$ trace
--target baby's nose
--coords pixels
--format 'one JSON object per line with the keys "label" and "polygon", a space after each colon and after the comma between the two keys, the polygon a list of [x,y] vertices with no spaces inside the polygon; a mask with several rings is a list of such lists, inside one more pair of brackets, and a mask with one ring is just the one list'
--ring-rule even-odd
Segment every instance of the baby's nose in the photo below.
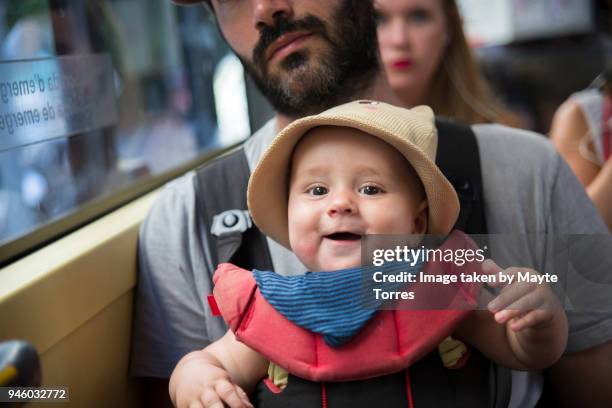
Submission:
{"label": "baby's nose", "polygon": [[333,216],[344,214],[344,215],[353,214],[357,213],[357,206],[354,199],[350,193],[339,193],[335,194],[330,203],[328,210],[328,215]]}

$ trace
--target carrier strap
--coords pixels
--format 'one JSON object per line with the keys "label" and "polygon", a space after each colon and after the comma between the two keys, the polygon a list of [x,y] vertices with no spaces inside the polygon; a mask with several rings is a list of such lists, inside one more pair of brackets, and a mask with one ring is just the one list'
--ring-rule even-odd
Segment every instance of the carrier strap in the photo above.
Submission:
{"label": "carrier strap", "polygon": [[252,222],[247,210],[246,199],[246,190],[250,172],[244,149],[240,148],[198,168],[194,180],[194,185],[196,193],[196,206],[202,225],[210,225],[211,229],[206,231],[211,255],[211,260],[214,267],[221,263],[231,262],[247,269],[273,270],[271,259],[265,236],[261,234],[257,228],[252,228]]}
{"label": "carrier strap", "polygon": [[455,189],[459,197],[460,205],[460,213],[455,228],[471,234],[487,234],[487,228],[483,203],[483,194],[480,157],[476,138],[470,126],[456,124],[447,119],[436,118],[439,144],[437,151],[436,162]]}
{"label": "carrier strap", "polygon": [[[485,234],[488,232],[484,208],[483,186],[480,157],[477,140],[471,127],[455,123],[448,119],[436,118],[439,143],[436,160],[438,166],[453,185],[459,197],[461,208],[455,227],[469,234],[480,234],[476,237],[472,236],[481,248],[488,244]],[[498,408],[507,407],[510,400],[511,388],[511,371],[506,368],[493,364],[489,364],[490,407]],[[455,372],[449,372],[449,376],[454,377],[451,382],[459,390],[470,390],[469,384],[475,380],[471,375],[463,375],[462,370]],[[478,366],[483,367],[486,360],[478,351],[472,350],[469,362],[474,365],[472,376],[484,371],[474,368]]]}

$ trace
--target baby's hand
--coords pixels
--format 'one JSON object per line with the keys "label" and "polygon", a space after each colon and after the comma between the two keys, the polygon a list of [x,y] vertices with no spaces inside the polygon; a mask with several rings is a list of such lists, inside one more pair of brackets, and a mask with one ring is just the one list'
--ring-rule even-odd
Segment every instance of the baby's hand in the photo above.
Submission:
{"label": "baby's hand", "polygon": [[231,382],[229,374],[222,368],[212,363],[206,353],[202,351],[196,351],[186,356],[180,361],[172,375],[170,383],[170,392],[172,401],[177,408],[222,408],[226,406],[233,408],[253,408],[246,393],[237,385]]}
{"label": "baby's hand", "polygon": [[515,280],[510,284],[498,282],[489,284],[490,286],[503,288],[500,294],[488,304],[488,308],[494,315],[496,322],[507,325],[513,332],[520,332],[529,328],[548,328],[563,313],[561,305],[557,297],[547,283],[541,283],[518,281],[518,272],[540,275],[537,271],[527,268],[521,268],[513,267],[503,270],[492,261],[488,259],[483,265],[484,272],[499,277],[499,273],[508,276],[513,276]]}
{"label": "baby's hand", "polygon": [[[566,315],[557,297],[547,283],[518,282],[517,277],[519,272],[528,272],[538,276],[542,276],[533,270],[525,268],[510,268],[503,270],[492,261],[487,259],[482,266],[482,271],[491,276],[515,277],[511,284],[494,282],[488,284],[501,289],[501,293],[488,303],[488,310],[478,310],[458,327],[458,336],[476,347],[486,356],[497,363],[516,370],[538,371],[551,366],[560,358],[566,347],[568,332]],[[490,295],[485,291],[481,291],[482,301]]]}

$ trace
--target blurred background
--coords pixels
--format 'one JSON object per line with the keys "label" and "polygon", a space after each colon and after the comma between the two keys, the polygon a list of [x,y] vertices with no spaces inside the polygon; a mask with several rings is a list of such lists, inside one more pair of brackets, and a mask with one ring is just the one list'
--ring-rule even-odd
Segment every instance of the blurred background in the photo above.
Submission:
{"label": "blurred background", "polygon": [[[150,188],[152,179],[159,185],[177,169],[192,166],[214,152],[243,140],[270,118],[273,112],[245,75],[240,64],[220,38],[206,7],[176,7],[167,0],[2,0],[0,6],[0,263],[33,249],[109,211]],[[525,127],[547,135],[555,109],[572,93],[588,87],[612,57],[610,0],[459,0],[468,38],[478,57],[480,67],[501,100],[520,117]],[[47,99],[63,110],[53,122],[28,123],[22,115],[44,107]],[[27,83],[37,76],[63,78],[55,91],[36,92]]]}
{"label": "blurred background", "polygon": [[586,88],[603,70],[607,61],[612,55],[612,44],[610,40],[610,1],[570,0],[459,0],[466,33],[478,56],[481,68],[496,92],[513,111],[518,112],[527,127],[544,134],[548,133],[553,115],[560,104],[572,93]]}

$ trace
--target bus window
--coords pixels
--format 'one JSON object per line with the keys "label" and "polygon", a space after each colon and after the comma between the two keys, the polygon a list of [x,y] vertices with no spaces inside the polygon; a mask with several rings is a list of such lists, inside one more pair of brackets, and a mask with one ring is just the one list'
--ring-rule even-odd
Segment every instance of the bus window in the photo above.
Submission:
{"label": "bus window", "polygon": [[[250,134],[244,77],[239,63],[223,43],[207,9],[202,7],[181,10],[166,0],[11,0],[0,3],[0,263],[81,225],[163,182],[180,169],[192,166],[206,155],[243,139]],[[216,104],[235,107],[232,118],[218,116]]]}

